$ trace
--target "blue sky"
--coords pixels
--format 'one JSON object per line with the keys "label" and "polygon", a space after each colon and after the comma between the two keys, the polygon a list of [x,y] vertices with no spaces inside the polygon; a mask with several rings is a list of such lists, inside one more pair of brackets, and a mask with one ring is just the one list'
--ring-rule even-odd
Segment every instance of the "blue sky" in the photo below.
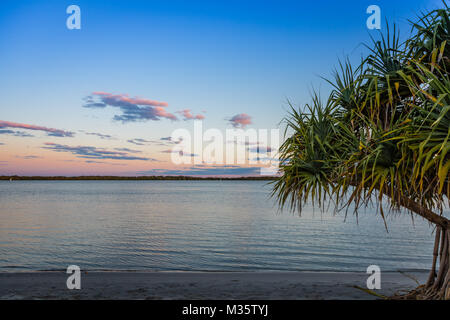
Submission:
{"label": "blue sky", "polygon": [[[32,137],[19,134],[31,132],[23,126],[13,128],[3,125],[4,130],[17,130],[18,134],[0,134],[0,174],[112,174],[131,175],[172,166],[164,161],[161,150],[154,146],[139,149],[142,158],[159,160],[153,161],[110,159],[95,162],[69,150],[76,147],[91,147],[103,150],[128,149],[137,146],[127,141],[134,139],[158,140],[180,127],[192,128],[192,120],[186,120],[180,111],[190,109],[189,114],[204,117],[203,126],[223,130],[233,125],[228,120],[237,115],[249,115],[252,128],[276,128],[286,112],[288,99],[296,105],[307,104],[313,86],[325,93],[330,89],[320,76],[329,77],[338,59],[349,55],[351,60],[358,61],[365,50],[363,45],[375,31],[369,31],[366,26],[366,8],[373,3],[381,7],[382,18],[399,25],[404,36],[410,31],[406,19],[413,19],[420,10],[429,10],[439,5],[441,1],[374,1],[120,1],[59,1],[3,0],[0,5],[0,120],[73,132],[71,136],[57,137],[44,130],[32,130]],[[116,121],[124,113],[123,97],[144,99],[168,104],[161,107],[180,121],[174,121],[164,116],[136,121]],[[66,7],[76,3],[81,9],[82,30],[67,30],[66,25]],[[94,92],[107,93],[114,97],[116,105],[102,108],[85,108],[87,96],[100,103],[104,97]],[[66,146],[65,151],[48,148],[50,143]],[[177,174],[184,168],[172,168]],[[104,138],[86,132],[103,134]]]}

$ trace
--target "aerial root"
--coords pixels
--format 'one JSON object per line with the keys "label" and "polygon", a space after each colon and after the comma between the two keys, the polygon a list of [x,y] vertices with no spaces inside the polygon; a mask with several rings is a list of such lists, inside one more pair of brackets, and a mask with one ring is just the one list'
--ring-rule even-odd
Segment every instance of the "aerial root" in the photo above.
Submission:
{"label": "aerial root", "polygon": [[[397,293],[389,299],[400,300],[450,300],[450,230],[438,227],[436,231],[435,244],[434,246],[432,267],[426,284],[422,285],[411,291],[403,294]],[[439,260],[439,268],[436,274],[436,267]]]}

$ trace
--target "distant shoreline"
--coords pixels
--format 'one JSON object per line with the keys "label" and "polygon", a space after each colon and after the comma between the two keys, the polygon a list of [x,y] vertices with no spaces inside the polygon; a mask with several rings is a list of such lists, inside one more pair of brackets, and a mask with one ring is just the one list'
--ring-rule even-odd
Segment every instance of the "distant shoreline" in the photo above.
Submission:
{"label": "distant shoreline", "polygon": [[119,176],[49,176],[0,176],[0,181],[15,180],[22,181],[39,180],[70,181],[80,180],[81,181],[95,181],[99,180],[108,181],[182,181],[186,180],[193,181],[200,181],[204,180],[209,181],[268,181],[274,180],[277,178],[272,176],[262,177],[203,177],[181,176],[139,176],[135,177]]}

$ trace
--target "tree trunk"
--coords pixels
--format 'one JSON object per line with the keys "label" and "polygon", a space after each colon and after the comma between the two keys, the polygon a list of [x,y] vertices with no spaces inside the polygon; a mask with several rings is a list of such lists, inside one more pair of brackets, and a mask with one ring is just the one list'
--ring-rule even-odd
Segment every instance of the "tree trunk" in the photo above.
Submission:
{"label": "tree trunk", "polygon": [[[418,203],[406,197],[402,197],[399,204],[403,207],[424,218],[436,226],[436,231],[431,271],[426,284],[418,287],[417,289],[406,295],[393,298],[408,299],[450,299],[450,220],[422,206]],[[437,267],[438,261],[439,263],[438,270]],[[436,268],[438,271],[436,274]]]}
{"label": "tree trunk", "polygon": [[436,273],[436,264],[439,253],[439,245],[441,232],[441,228],[438,226],[436,229],[435,242],[434,246],[433,255],[432,269],[431,269],[429,277],[426,284],[426,287],[430,287],[434,284],[434,280],[437,274]]}
{"label": "tree trunk", "polygon": [[[394,296],[393,299],[434,299],[439,300],[441,299],[450,300],[450,230],[438,227],[436,230],[436,234],[434,248],[433,261],[432,266],[428,280],[426,284],[419,287],[406,295]],[[438,260],[439,262],[438,272],[436,274],[436,267]]]}
{"label": "tree trunk", "polygon": [[[431,210],[423,206],[419,203],[403,195],[393,200],[387,187],[378,191],[391,199],[391,201],[420,216],[436,226],[436,232],[432,265],[429,277],[426,284],[419,287],[406,295],[397,296],[391,297],[395,299],[445,299],[450,300],[450,220],[441,215],[435,213]],[[436,275],[436,271],[437,261],[439,261],[439,267]]]}

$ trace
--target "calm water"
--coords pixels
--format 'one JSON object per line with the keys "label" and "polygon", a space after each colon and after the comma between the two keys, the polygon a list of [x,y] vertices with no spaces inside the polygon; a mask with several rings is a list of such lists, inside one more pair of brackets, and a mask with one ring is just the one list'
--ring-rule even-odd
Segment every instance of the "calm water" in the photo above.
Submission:
{"label": "calm water", "polygon": [[343,214],[335,216],[307,210],[302,217],[286,212],[280,214],[269,197],[270,188],[265,182],[173,181],[112,182],[108,181],[52,181],[16,182],[0,182],[0,271],[48,270],[65,269],[70,264],[75,264],[86,270],[207,270],[211,271],[310,270],[360,271],[375,263],[383,270],[427,269],[431,266],[432,230],[423,220],[416,220],[413,226],[410,216],[391,217],[388,221],[390,234],[386,233],[382,220],[370,210],[360,216],[358,226],[354,217],[350,215],[345,222]]}

